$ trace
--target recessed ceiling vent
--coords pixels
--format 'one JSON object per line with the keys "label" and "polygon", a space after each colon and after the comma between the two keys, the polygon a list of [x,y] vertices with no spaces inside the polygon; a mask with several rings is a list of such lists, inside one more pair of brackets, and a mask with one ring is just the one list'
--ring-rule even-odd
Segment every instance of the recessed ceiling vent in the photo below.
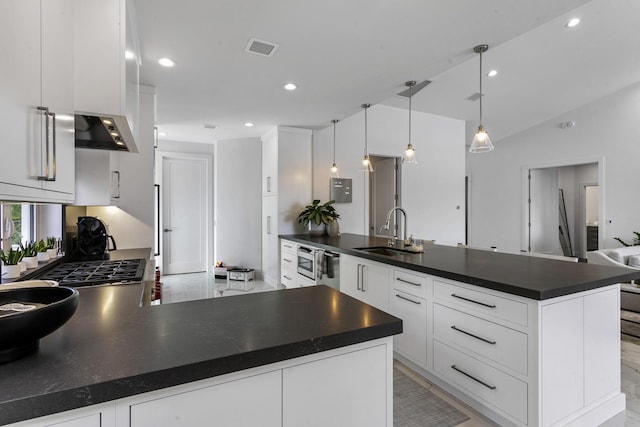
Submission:
{"label": "recessed ceiling vent", "polygon": [[[481,96],[479,92],[477,92],[466,98],[466,100],[471,101],[477,101],[480,97]],[[485,94],[481,95],[484,96],[484,95]]]}
{"label": "recessed ceiling vent", "polygon": [[273,55],[278,48],[278,45],[274,43],[262,40],[251,38],[245,49],[248,52],[260,55],[269,57]]}
{"label": "recessed ceiling vent", "polygon": [[409,97],[410,95],[410,89],[411,89],[411,94],[414,95],[417,93],[432,82],[433,81],[427,80],[426,80],[416,84],[411,88],[407,89],[397,94],[398,96]]}

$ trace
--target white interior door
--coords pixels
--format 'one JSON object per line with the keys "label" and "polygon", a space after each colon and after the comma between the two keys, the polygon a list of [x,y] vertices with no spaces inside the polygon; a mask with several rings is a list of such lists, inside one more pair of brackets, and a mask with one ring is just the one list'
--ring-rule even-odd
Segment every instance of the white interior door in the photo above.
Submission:
{"label": "white interior door", "polygon": [[529,252],[555,254],[561,255],[562,252],[559,247],[558,230],[559,223],[558,206],[558,194],[557,173],[554,167],[547,169],[531,169],[530,174],[529,201],[530,205],[529,218],[529,229],[530,235],[529,248]]}
{"label": "white interior door", "polygon": [[163,199],[162,203],[163,217],[163,262],[164,274],[176,274],[206,271],[207,249],[207,239],[206,220],[208,212],[207,205],[207,161],[203,158],[175,157],[163,156],[162,164]]}

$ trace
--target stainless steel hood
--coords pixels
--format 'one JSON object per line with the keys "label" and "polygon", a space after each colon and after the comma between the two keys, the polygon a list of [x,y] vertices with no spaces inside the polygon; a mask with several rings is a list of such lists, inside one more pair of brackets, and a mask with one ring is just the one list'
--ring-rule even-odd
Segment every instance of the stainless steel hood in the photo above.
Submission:
{"label": "stainless steel hood", "polygon": [[83,148],[135,152],[139,152],[138,151],[126,117],[120,116],[95,115],[83,113],[77,113],[75,116],[75,144],[76,148]]}

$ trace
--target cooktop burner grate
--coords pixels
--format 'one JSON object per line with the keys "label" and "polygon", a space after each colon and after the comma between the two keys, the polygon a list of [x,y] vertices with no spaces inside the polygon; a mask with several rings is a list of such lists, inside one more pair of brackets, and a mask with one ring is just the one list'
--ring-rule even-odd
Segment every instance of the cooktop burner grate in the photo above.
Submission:
{"label": "cooktop burner grate", "polygon": [[132,260],[116,260],[94,261],[64,263],[50,271],[39,277],[40,279],[57,281],[60,285],[76,287],[113,283],[136,283],[141,282],[144,273],[145,259],[134,259]]}

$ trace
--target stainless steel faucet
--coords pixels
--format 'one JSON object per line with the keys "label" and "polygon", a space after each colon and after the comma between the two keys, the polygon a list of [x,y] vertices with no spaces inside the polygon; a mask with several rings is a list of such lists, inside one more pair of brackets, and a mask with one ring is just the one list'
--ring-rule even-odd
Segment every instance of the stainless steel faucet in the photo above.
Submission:
{"label": "stainless steel faucet", "polygon": [[[395,207],[389,210],[384,226],[382,227],[386,230],[390,230],[390,223],[391,217],[394,211],[398,210],[402,213],[404,218],[403,229],[403,244],[406,244],[407,240],[407,225],[408,223],[406,211],[403,208],[399,207]],[[397,240],[397,235],[396,238]]]}

